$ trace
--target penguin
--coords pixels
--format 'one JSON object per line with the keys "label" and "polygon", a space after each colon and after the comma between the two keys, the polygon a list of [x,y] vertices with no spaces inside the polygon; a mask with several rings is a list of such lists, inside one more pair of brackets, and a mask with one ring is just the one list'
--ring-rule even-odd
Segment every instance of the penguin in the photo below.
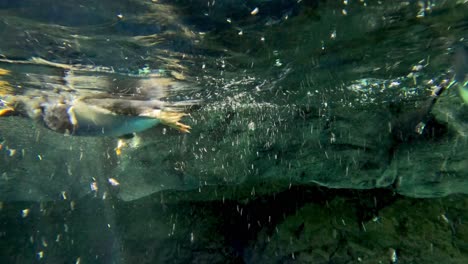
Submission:
{"label": "penguin", "polygon": [[[0,62],[8,64],[24,64],[48,68],[62,72],[65,83],[70,84],[61,89],[55,88],[51,90],[28,89],[21,94],[15,94],[15,90],[8,81],[0,80],[0,117],[13,115],[26,117],[43,124],[46,128],[59,133],[74,136],[107,136],[119,138],[118,145],[116,149],[117,155],[121,154],[121,149],[127,145],[125,141],[134,137],[136,133],[142,132],[161,123],[184,133],[189,133],[191,127],[180,122],[183,117],[189,115],[182,111],[186,106],[193,105],[195,102],[184,102],[183,105],[162,101],[166,91],[181,86],[169,78],[165,78],[158,75],[154,76],[150,74],[136,80],[134,75],[117,75],[112,68],[81,65],[70,65],[52,62],[39,58],[33,58],[26,60],[11,60],[4,58],[0,58]],[[88,81],[79,78],[84,73],[93,77],[95,73],[102,74],[100,82],[94,83],[97,78],[92,78]],[[0,76],[8,76],[11,72],[0,67]],[[106,80],[111,82],[116,89],[107,86]],[[136,87],[123,90],[122,87]],[[112,79],[105,78],[112,74]],[[95,84],[97,89],[89,89],[94,86]]]}
{"label": "penguin", "polygon": [[189,133],[191,127],[180,122],[181,118],[188,114],[170,108],[170,104],[156,99],[140,98],[133,98],[129,96],[118,96],[107,94],[102,94],[79,96],[72,94],[63,95],[40,92],[35,94],[15,95],[7,95],[2,98],[4,106],[0,112],[0,116],[13,115],[25,116],[42,123],[49,129],[57,132],[77,136],[103,136],[122,137],[147,130],[161,123],[184,133]]}

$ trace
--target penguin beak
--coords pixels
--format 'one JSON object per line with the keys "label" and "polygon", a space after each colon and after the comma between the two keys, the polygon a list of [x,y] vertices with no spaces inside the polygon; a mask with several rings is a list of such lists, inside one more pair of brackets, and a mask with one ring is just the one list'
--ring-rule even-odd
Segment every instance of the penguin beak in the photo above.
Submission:
{"label": "penguin beak", "polygon": [[14,114],[15,110],[13,108],[9,107],[2,109],[0,109],[0,116],[10,116]]}

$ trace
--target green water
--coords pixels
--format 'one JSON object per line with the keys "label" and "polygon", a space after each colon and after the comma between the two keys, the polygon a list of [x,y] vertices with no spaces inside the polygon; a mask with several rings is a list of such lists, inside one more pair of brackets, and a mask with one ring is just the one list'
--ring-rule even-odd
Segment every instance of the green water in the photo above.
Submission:
{"label": "green water", "polygon": [[117,138],[62,135],[27,117],[9,116],[0,118],[0,263],[466,263],[468,256],[466,210],[468,187],[467,107],[458,92],[458,83],[448,89],[428,108],[433,91],[455,80],[462,84],[467,71],[468,5],[467,1],[418,1],[220,0],[216,1],[188,0],[64,1],[0,0],[0,98],[5,108],[8,95],[50,98],[108,95],[145,102],[156,99],[189,113],[180,121],[193,127],[189,135],[161,124],[127,139],[121,155],[116,154]]}

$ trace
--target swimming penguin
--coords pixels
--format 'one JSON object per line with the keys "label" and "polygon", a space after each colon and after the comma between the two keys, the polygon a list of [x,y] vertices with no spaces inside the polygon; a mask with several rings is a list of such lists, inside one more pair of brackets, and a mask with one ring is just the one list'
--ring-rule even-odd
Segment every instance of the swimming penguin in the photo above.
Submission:
{"label": "swimming penguin", "polygon": [[17,95],[7,95],[2,98],[4,106],[0,112],[0,116],[13,115],[25,116],[41,122],[48,128],[56,132],[79,136],[111,136],[120,137],[146,130],[160,123],[167,125],[185,133],[190,132],[190,126],[180,123],[180,119],[187,114],[171,109],[168,103],[155,99],[125,97],[106,94],[79,96],[72,94],[61,95],[42,92],[33,94]]}

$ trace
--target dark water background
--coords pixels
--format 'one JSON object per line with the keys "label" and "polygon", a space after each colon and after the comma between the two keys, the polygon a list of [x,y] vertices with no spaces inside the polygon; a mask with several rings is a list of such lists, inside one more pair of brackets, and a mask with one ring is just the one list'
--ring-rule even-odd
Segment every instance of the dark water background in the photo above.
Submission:
{"label": "dark water background", "polygon": [[[128,159],[106,158],[113,151],[115,140],[107,138],[66,138],[44,131],[24,119],[9,119],[0,126],[0,143],[21,146],[35,159],[20,158],[2,149],[0,208],[0,263],[468,263],[467,184],[458,178],[450,183],[450,171],[438,180],[406,180],[407,184],[369,179],[366,172],[384,170],[393,154],[386,139],[368,138],[369,127],[386,129],[395,104],[402,113],[418,109],[431,93],[432,85],[453,77],[453,55],[456,48],[468,44],[468,3],[464,1],[415,1],[223,0],[212,1],[192,0],[156,1],[144,0],[103,1],[0,0],[0,68],[11,71],[0,79],[9,83],[2,90],[18,94],[28,90],[51,91],[55,89],[102,90],[113,93],[125,93],[143,79],[158,83],[158,78],[170,78],[177,81],[163,98],[168,100],[202,102],[192,110],[192,118],[187,121],[195,131],[186,137],[170,132],[165,145],[166,130],[151,131],[146,144],[132,152]],[[308,120],[316,117],[326,123],[341,118],[357,117],[360,112],[377,114],[352,119],[347,129],[367,140],[372,153],[364,157],[355,181],[343,182],[338,176],[345,173],[336,165],[321,165],[323,172],[312,180],[293,179],[275,166],[299,167],[303,157],[312,164],[316,159],[306,151],[320,146],[307,143],[302,133],[287,132],[307,125],[293,119]],[[106,186],[106,198],[89,190],[89,183],[108,178],[110,173],[117,175],[122,185],[120,191]],[[69,65],[79,65],[80,69],[74,72],[40,63],[22,63],[34,57]],[[50,164],[64,163],[50,176],[47,166],[36,162],[39,153],[49,153]],[[335,150],[345,155],[361,144],[349,141],[325,154],[332,156]],[[466,155],[462,155],[454,173],[462,178],[468,176]],[[428,159],[409,165],[408,171],[422,171],[432,163]],[[78,158],[66,152],[73,147],[85,153],[83,165],[73,163]],[[467,149],[466,137],[460,137],[448,153]],[[428,144],[423,141],[401,143],[406,152]],[[431,145],[425,152],[446,155]],[[242,127],[255,131],[245,137]],[[232,127],[220,122],[232,119]],[[330,109],[337,109],[338,115],[332,115]],[[250,14],[258,6],[258,15]]]}

